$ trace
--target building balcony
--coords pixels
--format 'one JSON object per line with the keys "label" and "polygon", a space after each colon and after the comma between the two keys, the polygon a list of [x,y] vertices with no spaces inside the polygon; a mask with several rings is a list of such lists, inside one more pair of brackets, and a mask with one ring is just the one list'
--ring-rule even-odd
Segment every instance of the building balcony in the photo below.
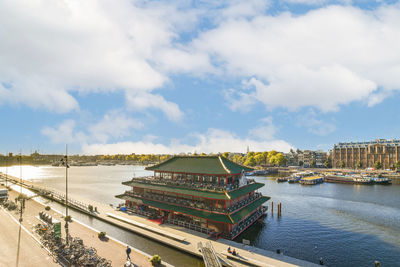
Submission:
{"label": "building balcony", "polygon": [[[239,183],[231,184],[227,184],[220,185],[203,181],[204,182],[192,181],[188,181],[184,179],[178,179],[174,180],[164,179],[160,180],[153,177],[155,176],[148,176],[146,177],[142,177],[134,178],[130,181],[132,181],[149,184],[175,187],[187,189],[194,189],[198,190],[216,192],[233,191],[240,188]],[[246,179],[246,185],[250,184],[255,183],[255,179]],[[126,184],[130,182],[125,182],[122,184]]]}
{"label": "building balcony", "polygon": [[252,196],[241,201],[235,204],[234,206],[226,208],[213,206],[201,201],[181,199],[181,198],[172,197],[159,194],[139,194],[132,191],[126,191],[125,194],[126,196],[139,199],[145,198],[150,200],[162,202],[178,206],[191,208],[205,211],[214,213],[227,214],[232,214],[253,203],[263,197],[261,193],[256,193]]}
{"label": "building balcony", "polygon": [[211,229],[202,227],[199,225],[183,221],[174,219],[169,219],[165,221],[171,224],[179,226],[202,233],[209,234],[214,231]]}
{"label": "building balcony", "polygon": [[229,235],[227,237],[231,239],[233,239],[249,227],[264,214],[265,214],[267,208],[263,206],[261,210],[258,210],[248,217],[239,223],[237,227],[230,231]]}

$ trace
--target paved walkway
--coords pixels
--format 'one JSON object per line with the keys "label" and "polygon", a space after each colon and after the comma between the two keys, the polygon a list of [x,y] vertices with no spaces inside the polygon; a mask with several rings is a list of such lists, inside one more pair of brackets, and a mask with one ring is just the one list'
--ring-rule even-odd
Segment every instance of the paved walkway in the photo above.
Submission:
{"label": "paved walkway", "polygon": [[[18,221],[13,220],[9,213],[0,208],[0,266],[5,267],[16,266],[17,242],[18,238],[19,226]],[[41,247],[27,232],[22,229],[21,234],[19,261],[19,267],[26,267],[37,266],[50,267],[59,266],[48,254],[46,250]]]}
{"label": "paved walkway", "polygon": [[[98,255],[111,260],[113,266],[123,266],[126,261],[125,245],[124,244],[111,239],[107,241],[101,241],[98,237],[97,232],[93,229],[89,228],[75,221],[69,224],[70,230],[70,234],[74,237],[78,237],[82,239],[85,245],[96,248]],[[40,211],[44,211],[44,206],[41,204],[33,200],[28,200],[26,203],[26,207],[24,213],[24,220],[23,224],[27,228],[32,231],[34,226],[40,221],[36,217]],[[148,257],[132,250],[131,256],[132,262],[136,265],[134,266],[148,267],[152,266]],[[64,224],[61,214],[51,209],[50,211],[46,212]],[[13,199],[19,194],[12,190],[9,194],[9,199]],[[62,236],[65,237],[65,230],[62,226]],[[32,266],[42,266],[40,265],[29,265]]]}

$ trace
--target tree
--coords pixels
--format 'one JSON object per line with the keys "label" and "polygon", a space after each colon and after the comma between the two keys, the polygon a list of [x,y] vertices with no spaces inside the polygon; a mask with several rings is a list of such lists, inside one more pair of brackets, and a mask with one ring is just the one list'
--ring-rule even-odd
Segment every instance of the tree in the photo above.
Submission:
{"label": "tree", "polygon": [[355,165],[356,169],[358,169],[362,168],[362,164],[361,161],[357,161]]}
{"label": "tree", "polygon": [[255,160],[257,165],[259,165],[263,162],[265,162],[265,158],[264,158],[263,154],[259,153],[261,154],[256,154],[254,157]]}
{"label": "tree", "polygon": [[399,170],[400,168],[400,163],[398,160],[395,164],[395,168]]}
{"label": "tree", "polygon": [[275,161],[278,166],[286,165],[287,161],[286,157],[281,153],[278,153],[275,157]]}
{"label": "tree", "polygon": [[276,155],[277,153],[278,155],[278,152],[274,150],[272,150],[268,152],[268,158],[270,158]]}
{"label": "tree", "polygon": [[224,152],[222,155],[223,157],[228,158],[229,158],[229,152]]}
{"label": "tree", "polygon": [[255,153],[251,151],[247,153],[247,158],[254,156],[255,154]]}
{"label": "tree", "polygon": [[345,162],[343,161],[342,160],[339,164],[340,169],[341,168],[345,168]]}
{"label": "tree", "polygon": [[313,159],[310,163],[310,167],[315,168],[316,166],[316,161]]}
{"label": "tree", "polygon": [[303,166],[304,164],[304,162],[303,161],[299,161],[298,165],[299,163],[299,166]]}
{"label": "tree", "polygon": [[381,162],[377,161],[374,163],[374,168],[377,169],[381,169],[382,167],[382,166]]}
{"label": "tree", "polygon": [[330,160],[328,159],[324,162],[324,166],[327,168],[332,168],[332,165]]}
{"label": "tree", "polygon": [[251,157],[248,157],[244,163],[244,165],[249,166],[255,166],[256,164],[256,162],[253,156],[249,156]]}
{"label": "tree", "polygon": [[270,156],[268,154],[268,160],[270,164],[278,166],[285,165],[287,161],[287,160],[283,154],[281,153],[277,153]]}

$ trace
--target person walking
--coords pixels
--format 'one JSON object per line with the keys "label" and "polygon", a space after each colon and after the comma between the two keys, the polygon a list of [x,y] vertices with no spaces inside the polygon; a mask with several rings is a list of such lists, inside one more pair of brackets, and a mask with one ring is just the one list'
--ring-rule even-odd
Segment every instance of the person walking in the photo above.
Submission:
{"label": "person walking", "polygon": [[131,251],[131,248],[128,246],[127,245],[126,252],[127,256],[127,260],[131,261],[130,255]]}

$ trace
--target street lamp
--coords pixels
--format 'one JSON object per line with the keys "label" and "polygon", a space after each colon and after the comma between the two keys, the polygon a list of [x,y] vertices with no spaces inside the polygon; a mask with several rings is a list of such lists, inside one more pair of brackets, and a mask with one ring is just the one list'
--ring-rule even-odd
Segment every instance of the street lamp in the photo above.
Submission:
{"label": "street lamp", "polygon": [[22,219],[24,204],[24,200],[25,200],[22,195],[22,168],[21,164],[22,160],[21,151],[19,154],[18,162],[19,160],[20,174],[20,194],[18,198],[20,202],[20,209],[19,228],[18,239],[17,250],[16,267],[18,267],[19,263],[20,245],[21,236],[21,232],[23,217]]}
{"label": "street lamp", "polygon": [[66,217],[65,215],[66,220],[65,224],[66,240],[67,246],[69,243],[69,236],[68,219],[69,219],[68,214],[68,170],[69,166],[68,161],[68,146],[66,143],[66,155],[61,159],[61,163],[66,169],[66,195],[65,199],[66,211]]}
{"label": "street lamp", "polygon": [[8,187],[7,188],[8,183],[7,185],[8,179],[8,161],[9,155],[7,151],[7,154],[5,158],[6,160],[6,183],[5,184],[7,189]]}

